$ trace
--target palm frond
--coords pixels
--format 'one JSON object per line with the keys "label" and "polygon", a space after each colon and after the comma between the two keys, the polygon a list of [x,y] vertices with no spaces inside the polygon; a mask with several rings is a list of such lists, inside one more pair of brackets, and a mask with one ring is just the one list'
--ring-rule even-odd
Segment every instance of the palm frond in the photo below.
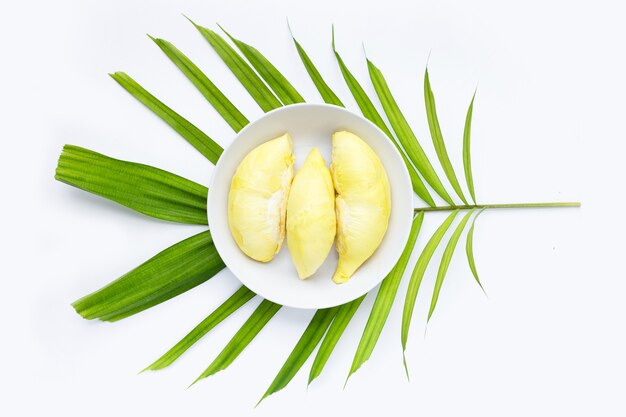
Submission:
{"label": "palm frond", "polygon": [[476,199],[475,195],[471,165],[470,140],[473,109],[474,101],[476,93],[475,92],[469,105],[466,117],[465,126],[464,128],[463,153],[464,171],[469,192],[473,202],[476,204]]}
{"label": "palm frond", "polygon": [[174,362],[194,344],[224,320],[254,297],[256,294],[243,285],[237,291],[189,332],[186,336],[149,366],[143,370],[160,370],[169,366]]}
{"label": "palm frond", "polygon": [[[434,253],[462,209],[470,209],[454,230],[442,256],[428,314],[428,321],[434,312],[450,262],[460,238],[475,209],[537,207],[579,207],[581,203],[548,203],[476,204],[470,150],[472,117],[475,93],[468,108],[463,135],[463,160],[466,183],[473,205],[468,205],[449,157],[438,120],[434,96],[427,68],[424,79],[424,94],[429,129],[439,162],[451,186],[464,205],[457,205],[438,176],[394,98],[383,74],[366,56],[369,77],[391,128],[336,50],[333,27],[332,48],[343,78],[363,115],[386,134],[399,151],[408,170],[415,193],[431,207],[416,208],[407,243],[397,263],[381,283],[353,359],[346,381],[370,358],[387,320],[427,211],[452,211],[430,238],[421,252],[411,274],[404,303],[401,333],[404,366],[408,376],[405,354],[412,317],[421,282]],[[66,145],[60,157],[55,179],[109,199],[152,217],[181,223],[206,224],[206,187],[154,167],[115,159],[72,145]],[[73,307],[83,318],[116,321],[137,313],[174,297],[206,281],[223,269],[224,265],[207,230],[171,246],[108,285],[74,302]],[[290,104],[304,102],[303,97],[269,60],[255,48],[232,36],[223,29],[225,37],[190,21],[264,112]],[[285,387],[294,377],[321,341],[308,377],[309,384],[320,375],[338,342],[364,299],[364,295],[350,303],[316,312],[261,400]],[[127,91],[169,125],[214,164],[224,150],[202,131],[151,94],[124,72],[109,74]],[[187,56],[166,40],[150,37],[237,133],[250,122],[206,75]],[[162,356],[144,370],[157,370],[169,366],[196,342],[255,296],[253,292],[242,286]],[[208,367],[194,382],[227,368],[245,349],[282,307],[264,299]],[[298,41],[291,35],[298,54],[310,78],[326,103],[345,106],[322,76]],[[473,249],[474,225],[482,210],[474,217],[467,234],[466,255],[474,278],[482,288],[475,265]],[[449,205],[436,207],[425,182]]]}
{"label": "palm frond", "polygon": [[[411,321],[418,292],[424,273],[437,247],[459,211],[455,209],[439,227],[431,237],[422,251],[418,259],[411,275],[405,299],[402,321],[401,334],[401,340],[404,359],[404,352],[406,348]],[[405,369],[408,377],[408,369],[406,365],[406,360],[404,360]]]}
{"label": "palm frond", "polygon": [[214,164],[216,163],[223,150],[218,144],[194,125],[167,106],[146,90],[133,79],[123,72],[117,72],[110,75],[116,82],[169,125],[210,161]]}
{"label": "palm frond", "polygon": [[237,332],[230,341],[215,359],[197,379],[192,384],[192,385],[200,380],[227,368],[241,353],[280,309],[282,306],[271,302],[267,300],[263,300],[249,318]]}
{"label": "palm frond", "polygon": [[457,194],[464,204],[468,204],[466,199],[462,191],[448,155],[437,116],[435,100],[430,83],[428,70],[426,68],[424,80],[424,96],[425,100],[427,117],[432,140],[439,160],[450,183]]}
{"label": "palm frond", "polygon": [[265,113],[282,106],[282,104],[252,68],[245,61],[220,35],[209,29],[198,25],[190,20],[190,21],[208,42],[218,55]]}
{"label": "palm frond", "polygon": [[90,150],[72,145],[65,145],[58,162],[54,179],[116,202],[146,215],[169,221],[194,224],[207,224],[207,214],[206,203],[208,191],[206,187],[169,172],[146,165],[114,159]]}
{"label": "palm frond", "polygon": [[369,120],[377,126],[387,135],[398,150],[404,161],[410,176],[414,191],[420,198],[430,206],[436,206],[423,182],[410,162],[407,158],[403,150],[376,109],[373,103],[357,80],[349,70],[335,47],[334,30],[333,27],[332,43],[332,47],[338,64],[344,79],[356,102],[365,118]]}
{"label": "palm frond", "polygon": [[72,305],[78,314],[87,319],[99,319],[105,321],[116,321],[130,316],[174,297],[208,280],[225,267],[215,248],[210,232],[207,230],[184,240],[164,250],[136,268],[104,287],[76,301]]}
{"label": "palm frond", "polygon": [[402,147],[406,152],[408,157],[429,185],[436,191],[439,196],[449,204],[453,205],[454,203],[442,183],[416,137],[394,98],[382,73],[370,60],[366,58],[370,78],[387,117],[391,125],[395,132]]}
{"label": "palm frond", "polygon": [[223,32],[227,35],[258,73],[274,92],[279,99],[286,105],[305,102],[303,98],[295,88],[280,72],[270,61],[255,48],[235,38],[222,27],[218,25]]}
{"label": "palm frond", "polygon": [[418,236],[424,217],[423,213],[419,213],[414,218],[408,241],[398,261],[392,270],[382,282],[354,357],[348,376],[348,378],[359,369],[362,364],[368,360],[379,338],[390,311],[398,289],[400,282],[405,271],[411,254]]}
{"label": "palm frond", "polygon": [[308,385],[320,375],[331,354],[349,323],[358,309],[365,297],[364,295],[354,300],[340,306],[333,321],[328,330],[322,342],[315,358],[309,374]]}
{"label": "palm frond", "polygon": [[190,59],[171,43],[163,39],[155,38],[148,35],[165,54],[192,83],[236,133],[250,122],[233,104],[198,67]]}
{"label": "palm frond", "polygon": [[338,311],[339,307],[330,308],[317,310],[304,332],[277,375],[267,390],[257,404],[272,394],[281,390],[289,383],[306,361],[320,341],[323,337]]}
{"label": "palm frond", "polygon": [[473,208],[465,215],[453,233],[444,251],[438,272],[434,288],[430,306],[427,321],[429,321],[435,309],[443,282],[445,278],[447,271],[449,265],[459,239],[466,225],[474,210]]}

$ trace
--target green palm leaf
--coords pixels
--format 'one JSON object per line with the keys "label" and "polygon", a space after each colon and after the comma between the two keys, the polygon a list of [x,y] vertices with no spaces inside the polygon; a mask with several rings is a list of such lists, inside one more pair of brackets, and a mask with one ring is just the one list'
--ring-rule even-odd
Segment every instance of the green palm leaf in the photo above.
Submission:
{"label": "green palm leaf", "polygon": [[220,323],[245,304],[257,294],[242,285],[237,291],[215,310],[211,313],[174,346],[158,359],[143,370],[158,370],[163,369],[169,366],[175,361],[194,344]]}
{"label": "green palm leaf", "polygon": [[282,102],[286,105],[297,103],[301,103],[305,101],[303,98],[288,80],[280,73],[276,67],[255,48],[233,37],[225,29],[218,25],[222,31],[226,34],[270,87]]}
{"label": "green palm leaf", "polygon": [[472,120],[473,106],[476,92],[474,94],[470,104],[467,112],[464,130],[463,151],[463,155],[464,169],[467,185],[474,204],[476,204],[476,200],[475,196],[472,172],[471,166],[470,143],[471,126]]}
{"label": "green palm leaf", "polygon": [[306,70],[325,103],[345,107],[344,105],[334,92],[325,81],[305,51],[297,40],[291,35],[294,43],[301,60]]}
{"label": "green palm leaf", "polygon": [[258,334],[277,312],[282,306],[264,299],[250,317],[237,332],[226,346],[215,359],[207,368],[192,384],[192,385],[200,380],[227,368],[239,355]]}
{"label": "green palm leaf", "polygon": [[439,160],[450,183],[457,194],[464,204],[468,204],[462,191],[451,163],[444,142],[436,112],[436,107],[434,95],[432,91],[429,79],[428,70],[426,68],[424,82],[424,93],[427,117],[433,143]]}
{"label": "green palm leaf", "polygon": [[325,334],[337,312],[339,307],[330,308],[317,310],[301,337],[277,375],[257,405],[264,399],[270,395],[284,388],[289,383],[306,361]]}
{"label": "green palm leaf", "polygon": [[333,321],[324,338],[315,358],[309,374],[308,385],[320,375],[331,354],[343,333],[365,297],[365,294],[357,299],[340,306]]}
{"label": "green palm leaf", "polygon": [[213,83],[191,60],[172,44],[165,40],[152,37],[148,35],[166,55],[193,84],[222,117],[228,123],[231,128],[237,132],[250,122]]}
{"label": "green palm leaf", "polygon": [[421,282],[426,269],[437,247],[458,213],[458,210],[454,210],[439,227],[431,237],[422,251],[417,261],[411,276],[406,294],[403,312],[401,332],[401,340],[405,370],[408,377],[408,370],[404,356],[412,317],[416,299]]}
{"label": "green palm leaf", "polygon": [[407,167],[415,193],[431,207],[435,205],[433,200],[421,179],[392,134],[370,99],[367,95],[362,87],[347,67],[335,47],[334,36],[334,28],[333,30],[332,45],[334,53],[344,79],[363,115],[369,120],[376,125],[387,135],[398,150],[404,161]]}
{"label": "green palm leaf", "polygon": [[423,212],[419,212],[414,218],[408,241],[398,261],[392,270],[382,282],[357,349],[348,377],[358,370],[363,363],[368,360],[378,340],[388,316],[399,286],[401,280],[406,268],[422,224],[424,216]]}
{"label": "green palm leaf", "polygon": [[142,164],[118,160],[74,145],[65,145],[58,162],[55,179],[70,185],[101,196],[149,216],[175,222],[197,224],[207,224],[207,188],[194,182],[163,170]]}
{"label": "green palm leaf", "polygon": [[235,76],[261,108],[263,111],[267,112],[282,106],[282,104],[250,66],[245,61],[220,35],[209,29],[198,25],[190,20],[190,21],[208,42]]}
{"label": "green palm leaf", "polygon": [[207,230],[184,240],[164,250],[136,268],[99,290],[75,301],[72,305],[79,314],[86,319],[98,319],[106,321],[117,321],[144,310],[176,296],[208,280],[224,268],[224,264],[216,250],[210,232]]}
{"label": "green palm leaf", "polygon": [[215,164],[223,151],[221,147],[208,136],[187,120],[175,112],[142,87],[128,75],[122,72],[117,72],[109,75],[128,92],[168,124],[210,161]]}
{"label": "green palm leaf", "polygon": [[[432,317],[450,262],[460,238],[475,208],[578,207],[580,203],[527,203],[476,205],[470,151],[472,115],[475,93],[468,108],[463,136],[463,158],[465,178],[474,206],[468,205],[448,155],[437,116],[436,107],[427,69],[424,80],[424,92],[429,129],[438,159],[450,184],[465,206],[456,205],[439,178],[395,100],[381,71],[366,57],[370,78],[392,130],[336,50],[333,30],[332,47],[343,78],[363,115],[386,134],[400,153],[409,172],[414,192],[430,206],[416,209],[408,240],[397,263],[381,283],[358,346],[346,381],[370,358],[386,322],[418,236],[426,211],[453,211],[439,227],[423,248],[411,275],[403,309],[401,337],[405,370],[408,371],[404,355],[418,291],[430,260],[461,209],[471,208],[454,230],[442,256],[428,314],[428,321]],[[182,223],[207,224],[206,187],[154,167],[115,159],[76,146],[66,145],[60,157],[55,179],[101,196],[153,217]],[[168,300],[206,281],[223,269],[224,265],[207,230],[171,246],[108,285],[74,302],[73,307],[83,318],[117,321]],[[256,49],[225,32],[240,53],[226,39],[213,31],[192,23],[260,107],[266,112],[288,104],[303,102],[303,98],[275,66]],[[350,303],[317,311],[261,400],[285,387],[294,377],[321,341],[309,374],[308,384],[320,375],[339,340],[364,299],[364,295]],[[214,164],[224,151],[215,141],[146,90],[125,73],[118,72],[111,75],[122,87],[169,125]],[[193,62],[168,41],[150,37],[236,132],[250,122]],[[264,299],[208,367],[194,382],[227,368],[243,351],[280,309],[279,305]],[[242,286],[146,370],[162,369],[170,365],[196,342],[256,295]],[[341,101],[329,86],[302,47],[292,35],[298,55],[315,86],[326,103],[343,106]],[[482,288],[476,269],[473,251],[473,231],[479,212],[474,218],[467,234],[466,253],[472,274]],[[451,206],[437,208],[421,177]]]}
{"label": "green palm leaf", "polygon": [[444,187],[406,119],[400,109],[394,98],[382,73],[370,60],[366,58],[369,72],[370,78],[384,110],[396,134],[401,145],[414,165],[428,183],[437,193],[442,198],[450,205],[454,205],[453,201]]}
{"label": "green palm leaf", "polygon": [[474,210],[473,208],[465,215],[453,233],[444,251],[438,272],[429,310],[427,322],[429,321],[435,309],[443,282],[452,257],[460,236],[466,225]]}
{"label": "green palm leaf", "polygon": [[473,250],[473,242],[474,226],[476,221],[478,217],[485,209],[479,211],[477,215],[473,219],[472,223],[467,235],[466,242],[466,253],[469,265],[472,273],[476,281],[485,294],[486,295],[484,288],[479,278],[476,267],[475,262]]}

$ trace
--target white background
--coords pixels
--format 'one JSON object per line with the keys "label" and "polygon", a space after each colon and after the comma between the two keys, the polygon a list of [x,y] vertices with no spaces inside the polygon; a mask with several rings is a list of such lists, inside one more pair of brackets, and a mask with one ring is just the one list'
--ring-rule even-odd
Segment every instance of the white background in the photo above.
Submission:
{"label": "white background", "polygon": [[[328,415],[409,414],[435,416],[478,415],[485,416],[626,415],[626,367],[624,243],[625,73],[623,6],[617,1],[455,1],[265,1],[261,2],[111,1],[28,1],[3,3],[0,19],[2,58],[0,85],[2,206],[0,312],[1,327],[0,414],[5,415]],[[342,81],[330,48],[330,24],[336,24],[337,46],[368,92],[373,92],[366,75],[361,42],[365,42],[368,54],[386,75],[398,101],[434,162],[423,105],[422,80],[427,55],[444,135],[456,172],[462,177],[461,150],[462,125],[471,94],[479,82],[473,129],[473,164],[478,199],[483,202],[582,200],[582,209],[488,211],[478,220],[474,239],[477,264],[489,297],[485,298],[468,271],[462,244],[452,262],[434,318],[424,338],[426,312],[438,263],[431,263],[418,300],[407,352],[413,380],[407,383],[402,366],[399,331],[406,278],[372,359],[342,387],[373,299],[370,295],[345,333],[321,377],[306,391],[309,362],[287,388],[253,409],[302,332],[312,312],[283,309],[228,370],[186,389],[225,344],[259,301],[244,307],[195,346],[168,371],[136,375],[225,299],[238,284],[228,271],[184,295],[120,323],[85,322],[73,312],[70,302],[114,279],[162,249],[203,229],[154,220],[52,180],[55,164],[64,143],[76,144],[119,158],[152,164],[207,185],[212,165],[107,76],[107,72],[124,70],[226,147],[234,134],[145,34],[165,37],[186,52],[252,120],[262,113],[181,12],[212,28],[216,20],[243,40],[253,44],[271,59],[310,102],[321,101],[302,67],[288,35],[285,19],[340,97],[355,111],[355,105]],[[420,249],[445,214],[428,215],[417,245]]]}

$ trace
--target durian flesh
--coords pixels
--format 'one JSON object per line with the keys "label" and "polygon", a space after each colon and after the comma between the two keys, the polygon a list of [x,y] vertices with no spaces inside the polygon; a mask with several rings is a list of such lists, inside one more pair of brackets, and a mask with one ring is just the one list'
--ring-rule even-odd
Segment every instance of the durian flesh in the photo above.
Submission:
{"label": "durian flesh", "polygon": [[337,195],[336,200],[337,232],[336,248],[339,256],[338,265],[333,277],[334,283],[343,283],[349,280],[356,270],[371,256],[381,243],[387,229],[391,207],[390,188],[386,172],[379,158],[369,146],[355,134],[345,131],[337,131],[332,136],[332,150],[331,173]]}
{"label": "durian flesh", "polygon": [[252,150],[240,163],[232,179],[228,203],[228,219],[231,232],[238,246],[247,256],[258,261],[265,262],[270,261],[280,249],[285,235],[285,224],[287,200],[293,176],[293,162],[292,141],[288,133],[264,143]]}
{"label": "durian flesh", "polygon": [[287,243],[292,260],[301,279],[307,278],[316,272],[330,252],[336,234],[335,193],[330,172],[318,148],[313,148],[307,157],[303,165],[296,174],[291,187],[287,208]]}

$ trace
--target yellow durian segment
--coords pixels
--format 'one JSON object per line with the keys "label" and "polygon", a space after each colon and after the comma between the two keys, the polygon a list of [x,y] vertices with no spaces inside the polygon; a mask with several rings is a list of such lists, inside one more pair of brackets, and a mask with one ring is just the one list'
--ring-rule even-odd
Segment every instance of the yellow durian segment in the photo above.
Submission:
{"label": "yellow durian segment", "polygon": [[330,172],[318,148],[313,148],[307,157],[303,165],[296,174],[292,184],[287,207],[287,243],[291,257],[300,278],[304,279],[314,274],[324,261],[331,249],[336,234],[335,193]]}
{"label": "yellow durian segment", "polygon": [[228,203],[228,218],[230,230],[239,248],[250,258],[263,262],[270,261],[281,248],[285,233],[286,206],[293,175],[293,155],[291,138],[288,133],[262,144],[249,152],[239,165],[232,179]]}
{"label": "yellow durian segment", "polygon": [[386,233],[391,209],[390,187],[386,172],[379,158],[369,146],[355,134],[345,131],[337,131],[332,136],[332,159],[330,168],[337,196],[336,200],[337,234],[336,247],[339,257],[338,265],[332,280],[336,283],[345,283],[354,273],[377,249]]}

